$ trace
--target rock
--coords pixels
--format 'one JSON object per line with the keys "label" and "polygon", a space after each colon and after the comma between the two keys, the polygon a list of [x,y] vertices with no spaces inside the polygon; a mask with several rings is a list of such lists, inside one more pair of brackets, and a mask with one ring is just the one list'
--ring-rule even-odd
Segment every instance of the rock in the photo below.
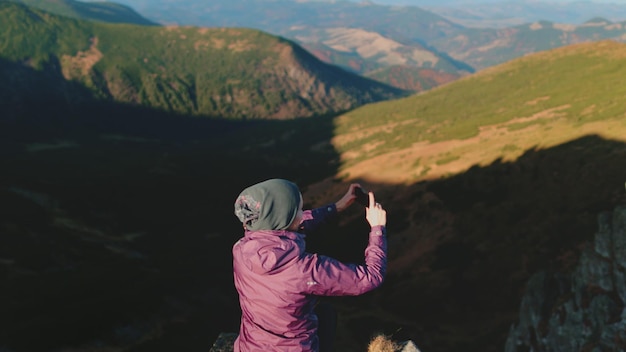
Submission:
{"label": "rock", "polygon": [[220,333],[217,338],[210,350],[210,352],[233,352],[233,345],[238,335],[237,333]]}
{"label": "rock", "polygon": [[397,351],[399,352],[420,352],[420,351],[413,341],[409,340],[408,341],[401,343],[400,346],[401,346],[400,350]]}
{"label": "rock", "polygon": [[511,327],[505,346],[505,352],[530,351],[626,351],[626,205],[615,209],[612,214],[608,213],[600,214],[598,218],[599,229],[595,236],[594,243],[583,251],[575,268],[571,274],[540,272],[531,277],[527,284],[526,292],[522,300],[518,323]]}

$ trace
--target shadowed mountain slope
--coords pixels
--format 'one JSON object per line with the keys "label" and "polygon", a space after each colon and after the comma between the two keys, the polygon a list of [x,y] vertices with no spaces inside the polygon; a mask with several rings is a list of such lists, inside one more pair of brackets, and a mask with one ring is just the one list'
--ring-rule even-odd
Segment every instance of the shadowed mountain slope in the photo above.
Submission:
{"label": "shadowed mountain slope", "polygon": [[[207,350],[224,324],[235,326],[238,322],[229,261],[230,247],[241,231],[232,212],[232,202],[243,186],[271,177],[286,177],[304,185],[333,174],[337,161],[331,148],[311,150],[310,146],[328,140],[333,125],[330,117],[281,121],[241,121],[195,117],[127,104],[88,101],[77,106],[68,104],[62,94],[48,96],[47,104],[34,103],[22,105],[10,115],[0,114],[0,199],[0,300],[10,303],[0,305],[0,349],[11,351],[91,350],[96,349],[146,351]],[[50,82],[49,72],[0,61],[0,67],[17,68],[24,85]],[[78,84],[66,88],[76,96],[90,96],[90,90]],[[43,85],[30,92],[54,92],[56,88]]]}
{"label": "shadowed mountain slope", "polygon": [[[389,271],[384,285],[370,294],[355,300],[351,298],[334,298],[329,300],[339,308],[341,319],[337,349],[363,352],[371,335],[382,332],[391,335],[397,340],[412,339],[424,350],[455,352],[468,351],[502,351],[511,326],[517,322],[520,304],[527,280],[535,273],[542,270],[568,271],[572,269],[583,245],[592,238],[596,230],[598,214],[626,201],[623,185],[626,178],[626,171],[621,161],[626,155],[626,142],[591,135],[550,147],[524,151],[520,157],[510,161],[499,160],[448,176],[407,185],[397,185],[360,180],[365,187],[374,191],[388,212],[390,256]],[[308,249],[350,261],[359,261],[366,243],[366,237],[360,235],[368,229],[358,209],[354,209],[353,218],[347,220],[339,230],[330,231],[319,237],[307,237]],[[342,183],[312,184],[305,195],[305,199],[316,199],[315,204],[324,204],[346,186]]]}
{"label": "shadowed mountain slope", "polygon": [[[100,23],[74,20],[56,16],[3,0],[0,4],[1,57],[11,62],[19,63],[42,70],[51,70],[48,75],[62,76],[65,80],[79,83],[89,88],[93,96],[99,99],[135,104],[162,109],[176,113],[237,118],[291,118],[326,114],[348,110],[366,103],[401,96],[405,92],[359,76],[321,62],[293,43],[255,30],[243,29],[217,29],[186,27],[155,27]],[[72,94],[64,93],[71,100]],[[3,88],[11,91],[10,85]]]}

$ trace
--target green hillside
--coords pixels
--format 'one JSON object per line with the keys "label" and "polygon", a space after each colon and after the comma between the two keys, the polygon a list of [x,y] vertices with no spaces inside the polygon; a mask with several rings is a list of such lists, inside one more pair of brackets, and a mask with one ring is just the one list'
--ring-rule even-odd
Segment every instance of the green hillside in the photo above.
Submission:
{"label": "green hillside", "polygon": [[77,19],[92,20],[114,23],[124,23],[142,25],[157,25],[157,24],[143,17],[128,6],[112,2],[88,2],[72,0],[13,0],[48,12]]}
{"label": "green hillside", "polygon": [[[511,131],[536,125],[548,127],[555,121],[565,121],[577,127],[590,122],[624,118],[625,109],[622,98],[626,92],[626,87],[622,83],[626,73],[626,45],[610,41],[565,47],[529,56],[486,70],[425,94],[413,96],[396,101],[374,104],[358,109],[343,116],[336,121],[336,136],[352,136],[334,145],[341,153],[359,154],[352,162],[368,159],[377,155],[407,148],[418,142],[437,142],[478,137],[482,127],[512,122],[502,128]],[[377,148],[363,148],[373,143]],[[384,133],[368,132],[384,129]]]}
{"label": "green hillside", "polygon": [[[80,21],[57,16],[6,1],[0,1],[0,58],[48,72],[49,76],[60,77],[88,88],[94,98],[153,107],[184,114],[237,118],[288,118],[327,114],[348,110],[366,103],[401,96],[404,92],[322,63],[294,43],[255,30],[243,29],[216,29],[189,27],[162,27]],[[0,80],[0,89],[14,96],[28,96],[29,91],[15,92],[11,85],[21,80],[13,75]],[[68,102],[73,105],[74,93],[67,91],[53,93],[63,95]],[[69,84],[63,83],[62,91]]]}

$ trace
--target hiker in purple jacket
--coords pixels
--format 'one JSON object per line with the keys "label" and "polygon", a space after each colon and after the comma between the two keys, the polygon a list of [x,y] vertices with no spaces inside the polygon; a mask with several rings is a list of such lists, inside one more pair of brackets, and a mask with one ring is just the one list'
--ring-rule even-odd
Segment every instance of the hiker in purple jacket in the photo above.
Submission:
{"label": "hiker in purple jacket", "polygon": [[[369,205],[366,209],[366,218],[371,227],[364,265],[345,264],[335,259],[305,251],[305,235],[354,203],[357,184],[350,185],[348,192],[336,203],[312,210],[302,211],[303,201],[298,186],[288,180],[272,179],[251,186],[242,191],[235,203],[235,214],[243,224],[245,234],[233,247],[234,282],[238,292],[242,314],[239,335],[234,345],[234,352],[276,351],[313,352],[324,351],[330,345],[324,336],[318,337],[318,317],[315,311],[318,296],[360,295],[381,285],[386,271],[386,211],[375,201],[373,193],[369,192]],[[320,326],[325,323],[320,317]]]}

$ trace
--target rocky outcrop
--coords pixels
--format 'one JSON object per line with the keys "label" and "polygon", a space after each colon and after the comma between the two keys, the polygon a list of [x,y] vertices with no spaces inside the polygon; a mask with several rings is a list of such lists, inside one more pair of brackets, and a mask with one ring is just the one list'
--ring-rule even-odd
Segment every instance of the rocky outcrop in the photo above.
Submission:
{"label": "rocky outcrop", "polygon": [[593,244],[589,244],[585,247],[575,268],[570,274],[543,272],[535,274],[527,283],[527,291],[522,299],[519,322],[512,326],[506,344],[505,352],[533,351],[626,351],[626,206],[620,206],[612,212],[604,213],[598,216],[599,229],[595,236]]}

